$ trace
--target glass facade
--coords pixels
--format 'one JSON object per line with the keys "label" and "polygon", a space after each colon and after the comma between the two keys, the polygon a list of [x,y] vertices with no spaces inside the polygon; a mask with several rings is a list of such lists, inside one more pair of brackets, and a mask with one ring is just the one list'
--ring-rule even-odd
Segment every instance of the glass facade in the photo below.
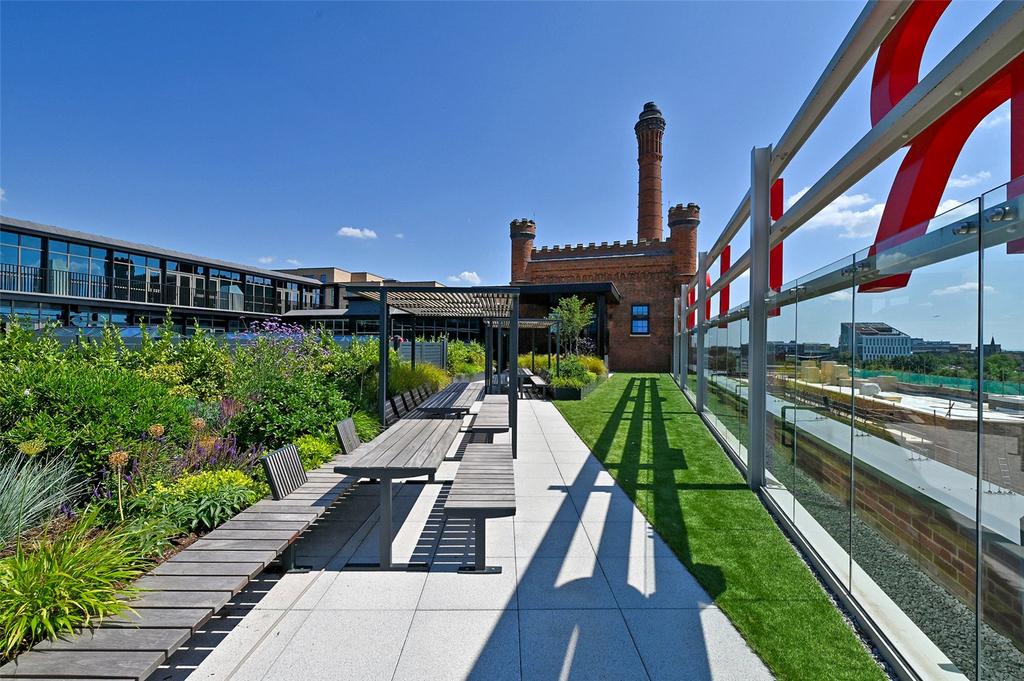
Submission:
{"label": "glass facade", "polygon": [[[1024,404],[1018,384],[1024,381],[1024,315],[1020,312],[1021,281],[1017,267],[1024,255],[1024,199],[1003,188],[928,221],[917,237],[878,244],[785,285],[768,299],[766,399],[765,490],[771,503],[810,544],[844,591],[879,622],[905,631],[915,626],[928,638],[913,653],[973,679],[1019,679],[1024,663]],[[707,322],[703,349],[696,347],[696,332],[687,332],[681,387],[696,402],[698,380],[705,381],[704,417],[743,469],[747,461],[748,311],[745,306]],[[703,351],[704,371],[698,376],[695,356]]]}
{"label": "glass facade", "polygon": [[[72,298],[82,298],[210,309],[238,313],[282,314],[294,309],[317,309],[321,307],[321,287],[317,284],[304,285],[276,278],[158,257],[151,253],[116,250],[97,245],[21,232],[17,227],[4,225],[0,232],[0,291],[49,294]],[[76,315],[75,320],[81,322],[84,318]]]}

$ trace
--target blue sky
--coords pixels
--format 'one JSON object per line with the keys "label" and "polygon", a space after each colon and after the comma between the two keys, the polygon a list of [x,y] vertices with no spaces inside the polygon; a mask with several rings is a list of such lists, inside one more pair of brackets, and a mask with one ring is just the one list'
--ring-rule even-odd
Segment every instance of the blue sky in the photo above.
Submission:
{"label": "blue sky", "polygon": [[[862,7],[856,2],[601,4],[27,3],[0,4],[0,182],[3,214],[270,267],[330,265],[410,279],[450,277],[473,271],[484,284],[508,282],[508,221],[525,215],[538,221],[538,245],[634,238],[636,226],[636,145],[632,127],[645,100],[656,100],[667,120],[664,172],[666,204],[693,201],[702,205],[701,247],[710,246],[749,183],[749,149],[776,141]],[[851,190],[834,208],[787,243],[787,280],[869,244],[900,157],[895,157]],[[789,197],[810,184],[867,131],[871,63],[785,174]],[[1004,110],[979,128],[959,162],[947,200],[965,200],[1008,179],[1008,122]],[[987,2],[954,2],[933,35],[923,66],[928,70],[996,4]]]}

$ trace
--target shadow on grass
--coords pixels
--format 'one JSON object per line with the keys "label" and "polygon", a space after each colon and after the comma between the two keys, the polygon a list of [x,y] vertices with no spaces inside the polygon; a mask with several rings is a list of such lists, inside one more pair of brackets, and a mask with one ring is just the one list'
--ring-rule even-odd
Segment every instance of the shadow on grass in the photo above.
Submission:
{"label": "shadow on grass", "polygon": [[[619,485],[639,507],[644,508],[638,497],[641,493],[652,497],[649,512],[655,528],[679,528],[677,532],[664,538],[713,599],[726,589],[725,579],[720,566],[696,563],[690,548],[687,525],[679,495],[679,490],[747,490],[742,483],[676,482],[677,472],[689,469],[684,448],[671,446],[665,423],[667,417],[699,417],[693,412],[665,411],[663,407],[666,400],[660,393],[657,377],[631,377],[616,405],[608,414],[608,418],[591,451],[614,475]],[[625,424],[626,442],[621,451],[616,451],[616,444],[620,430]],[[650,461],[642,461],[642,455],[646,448],[651,452]],[[651,482],[640,482],[642,471],[645,475]]]}

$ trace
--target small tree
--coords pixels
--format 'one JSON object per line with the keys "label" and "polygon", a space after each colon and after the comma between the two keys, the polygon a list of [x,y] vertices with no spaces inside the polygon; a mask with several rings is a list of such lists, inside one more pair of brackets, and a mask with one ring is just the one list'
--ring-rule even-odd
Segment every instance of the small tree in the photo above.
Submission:
{"label": "small tree", "polygon": [[585,301],[576,295],[560,299],[557,306],[550,313],[549,318],[558,319],[562,344],[572,353],[578,353],[579,338],[582,331],[590,325],[594,316],[594,305]]}

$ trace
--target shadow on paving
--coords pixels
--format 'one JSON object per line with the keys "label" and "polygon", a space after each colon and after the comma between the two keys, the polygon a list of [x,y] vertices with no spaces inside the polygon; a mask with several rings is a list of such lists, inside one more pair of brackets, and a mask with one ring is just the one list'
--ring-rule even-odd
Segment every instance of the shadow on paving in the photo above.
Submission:
{"label": "shadow on paving", "polygon": [[[148,681],[184,681],[207,657],[268,595],[281,579],[281,571],[276,564],[258,575],[192,636],[158,669],[149,677]],[[377,508],[377,484],[363,483],[352,485],[298,540],[297,563],[318,570],[326,569],[340,547],[349,542],[363,524]],[[404,519],[396,507],[396,521]]]}
{"label": "shadow on paving", "polygon": [[[657,592],[645,593],[631,583],[631,561],[640,560],[645,583],[652,576],[656,583],[658,575],[680,564],[673,554],[630,555],[631,532],[607,531],[617,517],[609,505],[599,542],[593,546],[595,561],[592,574],[564,581],[561,576],[569,554],[557,555],[565,540],[555,533],[557,522],[552,521],[528,567],[518,575],[518,605],[520,617],[548,617],[542,628],[546,637],[544,647],[560,653],[560,674],[557,659],[541,662],[539,670],[530,658],[535,652],[528,641],[520,640],[522,679],[561,677],[567,679],[612,678],[647,678],[656,676],[636,654],[632,667],[626,659],[622,670],[594,669],[587,655],[619,646],[626,651],[638,646],[632,632],[626,629],[626,641],[611,640],[608,623],[592,616],[599,609],[608,608],[620,613],[623,608],[641,610],[646,607],[671,608]],[[633,499],[639,489],[672,490],[655,496],[655,508],[659,518],[675,517],[685,529],[676,488],[662,483],[674,480],[675,471],[687,467],[683,451],[670,447],[662,419],[671,414],[663,411],[655,378],[632,378],[612,412],[592,451],[610,471],[617,469],[617,484]],[[684,642],[676,637],[671,643],[684,646],[687,668],[676,678],[707,679],[712,677],[704,634],[698,625],[698,637],[691,636]],[[584,466],[564,490],[588,490],[588,498],[601,491],[613,495],[618,485],[601,485],[597,480],[603,470],[600,466]],[[696,568],[714,589],[709,595],[713,598],[725,587],[721,572],[716,566],[697,564]],[[541,585],[556,610],[546,611],[524,602],[524,594],[533,591],[534,585]],[[582,509],[569,493],[562,499],[559,511],[582,519]],[[651,438],[659,459],[651,463],[641,462],[641,444],[645,438]],[[603,605],[586,602],[588,598],[604,590],[606,582],[614,597]],[[620,452],[614,452],[616,436],[623,421],[628,421],[627,438]],[[485,678],[486,663],[473,669],[472,678]],[[480,661],[492,657],[489,640],[479,655]],[[621,462],[617,467],[608,463],[610,453],[621,453]],[[675,608],[692,608],[698,612],[693,601],[673,604]],[[642,483],[640,478],[653,475],[654,485]],[[665,632],[667,642],[671,636],[683,636],[683,632]],[[652,404],[651,417],[645,416],[645,405]],[[540,556],[554,556],[554,560],[536,559]],[[529,503],[529,498],[518,502],[519,506]],[[599,657],[609,659],[607,651]]]}

